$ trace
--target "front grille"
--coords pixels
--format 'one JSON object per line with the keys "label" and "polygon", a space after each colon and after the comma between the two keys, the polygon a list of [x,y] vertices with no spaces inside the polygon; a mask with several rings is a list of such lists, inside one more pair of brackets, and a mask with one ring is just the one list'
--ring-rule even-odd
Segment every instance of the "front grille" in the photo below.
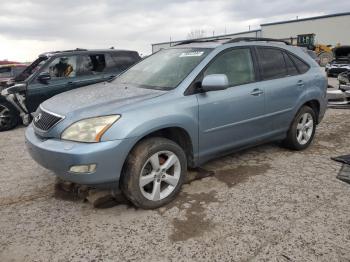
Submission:
{"label": "front grille", "polygon": [[45,131],[47,131],[63,119],[64,117],[46,111],[40,107],[39,107],[36,113],[35,114],[33,121],[34,126],[39,129]]}

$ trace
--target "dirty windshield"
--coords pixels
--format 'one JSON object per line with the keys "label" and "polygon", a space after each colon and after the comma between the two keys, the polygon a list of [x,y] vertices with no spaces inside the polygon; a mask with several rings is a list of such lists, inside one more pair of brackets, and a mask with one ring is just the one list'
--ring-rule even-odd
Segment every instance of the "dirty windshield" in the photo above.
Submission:
{"label": "dirty windshield", "polygon": [[171,49],[163,50],[147,58],[134,66],[115,80],[117,83],[130,84],[145,88],[164,90],[169,90],[177,87],[192,70],[207,56],[211,49],[195,48],[179,48]]}

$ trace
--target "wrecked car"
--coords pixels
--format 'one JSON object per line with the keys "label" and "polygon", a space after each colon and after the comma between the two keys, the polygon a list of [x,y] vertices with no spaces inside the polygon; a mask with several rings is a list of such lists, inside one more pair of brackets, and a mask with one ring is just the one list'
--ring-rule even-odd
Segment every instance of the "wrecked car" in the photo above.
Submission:
{"label": "wrecked car", "polygon": [[347,71],[346,71],[342,73],[341,72],[338,76],[339,85],[349,85],[350,87],[350,70],[349,70]]}
{"label": "wrecked car", "polygon": [[333,49],[334,58],[336,58],[334,60],[326,65],[326,71],[328,76],[339,76],[337,75],[348,70],[350,70],[350,46],[341,46]]}
{"label": "wrecked car", "polygon": [[312,143],[317,125],[325,115],[327,80],[325,73],[313,59],[299,48],[281,40],[248,38],[199,41],[189,40],[153,54],[132,67],[112,81],[60,94],[42,103],[36,112],[32,123],[26,130],[26,145],[33,159],[63,180],[79,184],[100,187],[109,187],[113,190],[121,189],[125,196],[136,206],[147,209],[157,208],[171,201],[179,192],[187,174],[187,167],[197,167],[209,160],[240,149],[272,141],[283,141],[283,145],[294,150],[304,150]]}
{"label": "wrecked car", "polygon": [[42,54],[21,73],[14,78],[14,84],[3,88],[0,97],[0,131],[12,129],[20,123],[29,124],[32,118],[32,114],[38,107],[40,103],[53,96],[63,92],[96,83],[110,80],[137,62],[141,60],[139,54],[135,51],[107,49],[101,50],[76,49],[72,50],[52,52]]}
{"label": "wrecked car", "polygon": [[23,72],[27,65],[25,64],[15,63],[17,64],[6,64],[0,65],[0,92],[2,87],[3,88],[14,84],[14,79]]}

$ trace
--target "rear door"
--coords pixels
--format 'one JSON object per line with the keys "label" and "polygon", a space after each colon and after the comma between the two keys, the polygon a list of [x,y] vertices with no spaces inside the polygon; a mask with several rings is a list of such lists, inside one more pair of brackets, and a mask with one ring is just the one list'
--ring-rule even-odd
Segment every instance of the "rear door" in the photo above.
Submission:
{"label": "rear door", "polygon": [[[62,56],[54,58],[43,67],[43,68],[32,81],[28,84],[26,100],[26,105],[29,111],[31,112],[35,111],[38,106],[44,101],[48,99],[53,96],[71,89],[75,87],[77,79],[77,55],[71,55],[69,56]],[[38,81],[38,75],[44,72],[49,73],[52,79],[45,83]]]}
{"label": "rear door", "polygon": [[261,83],[265,91],[266,107],[267,120],[271,123],[269,133],[276,133],[288,130],[291,121],[294,116],[293,111],[299,98],[305,89],[305,82],[290,54],[282,49],[271,47],[257,47],[257,54],[260,67]]}
{"label": "rear door", "polygon": [[225,74],[228,78],[230,87],[225,90],[208,92],[197,94],[199,106],[199,143],[200,157],[203,159],[209,158],[217,152],[224,151],[239,146],[246,145],[263,137],[266,131],[266,124],[264,120],[265,104],[264,95],[264,91],[256,82],[256,78],[254,62],[250,47],[246,48],[237,48],[226,51],[218,55],[203,73],[203,76],[213,74]]}

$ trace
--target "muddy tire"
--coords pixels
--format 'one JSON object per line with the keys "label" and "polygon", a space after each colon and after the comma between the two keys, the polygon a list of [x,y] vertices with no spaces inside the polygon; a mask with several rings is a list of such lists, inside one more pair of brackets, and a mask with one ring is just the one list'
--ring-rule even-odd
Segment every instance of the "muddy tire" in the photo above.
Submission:
{"label": "muddy tire", "polygon": [[0,132],[10,130],[14,128],[19,124],[20,120],[19,114],[17,110],[8,102],[6,101],[0,100]]}
{"label": "muddy tire", "polygon": [[180,190],[185,178],[187,170],[187,162],[185,154],[182,148],[177,144],[171,140],[159,137],[154,137],[140,141],[129,155],[124,166],[120,182],[121,189],[125,196],[136,206],[145,209],[152,209],[160,207],[168,203],[173,200]]}
{"label": "muddy tire", "polygon": [[298,112],[295,117],[287,133],[287,138],[283,141],[283,145],[288,148],[294,150],[303,150],[307,148],[311,143],[314,137],[315,132],[316,128],[316,115],[314,111],[311,107],[307,106],[303,106]]}

